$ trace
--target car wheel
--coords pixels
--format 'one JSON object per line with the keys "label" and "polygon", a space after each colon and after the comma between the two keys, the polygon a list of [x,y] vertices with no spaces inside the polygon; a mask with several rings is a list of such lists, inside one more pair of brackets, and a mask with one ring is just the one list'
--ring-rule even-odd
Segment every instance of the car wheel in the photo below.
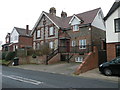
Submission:
{"label": "car wheel", "polygon": [[107,77],[108,76],[112,75],[112,71],[110,69],[106,68],[104,69],[104,73]]}

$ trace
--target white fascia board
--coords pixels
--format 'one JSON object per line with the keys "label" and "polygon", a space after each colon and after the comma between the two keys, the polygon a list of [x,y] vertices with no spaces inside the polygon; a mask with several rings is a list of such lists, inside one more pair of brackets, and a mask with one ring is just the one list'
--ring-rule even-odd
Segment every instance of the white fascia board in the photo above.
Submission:
{"label": "white fascia board", "polygon": [[80,23],[81,20],[74,14],[70,21],[69,22],[70,25],[74,18],[76,18]]}

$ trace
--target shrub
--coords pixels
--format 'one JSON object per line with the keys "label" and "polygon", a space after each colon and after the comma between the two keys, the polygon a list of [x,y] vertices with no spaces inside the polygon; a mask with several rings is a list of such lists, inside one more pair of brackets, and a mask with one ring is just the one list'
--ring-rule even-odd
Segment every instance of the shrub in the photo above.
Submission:
{"label": "shrub", "polygon": [[8,52],[6,55],[5,60],[13,60],[16,55],[16,52]]}
{"label": "shrub", "polygon": [[6,55],[8,52],[2,52],[2,60],[5,59]]}

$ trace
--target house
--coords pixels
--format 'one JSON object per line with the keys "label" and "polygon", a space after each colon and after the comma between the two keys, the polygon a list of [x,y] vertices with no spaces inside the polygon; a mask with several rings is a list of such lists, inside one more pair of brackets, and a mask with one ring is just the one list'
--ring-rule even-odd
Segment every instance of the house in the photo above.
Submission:
{"label": "house", "polygon": [[[50,48],[54,51],[53,52],[47,56],[47,63],[53,63],[59,61],[71,61],[82,62],[87,54],[91,51],[93,50],[93,45],[101,46],[102,43],[105,42],[105,24],[103,19],[104,17],[101,8],[99,8],[85,12],[77,14],[75,14],[71,16],[67,16],[67,13],[62,11],[61,16],[61,17],[56,16],[56,10],[54,7],[50,8],[49,13],[48,13],[44,11],[42,13],[38,19],[38,20],[34,26],[32,31],[31,34],[32,36],[33,34],[33,48],[35,49],[39,49],[42,47],[39,47],[45,43],[48,43]],[[101,47],[98,48],[101,49]]]}
{"label": "house", "polygon": [[26,25],[26,29],[15,27],[13,28],[12,32],[7,35],[6,38],[6,44],[5,44],[2,46],[6,45],[4,46],[8,45],[7,50],[8,51],[14,51],[19,48],[32,48],[32,36],[30,35],[31,31],[30,29],[29,31],[29,27],[30,26]]}
{"label": "house", "polygon": [[8,51],[9,50],[10,38],[10,33],[7,33],[6,37],[5,38],[5,43],[6,44],[2,45],[2,51]]}
{"label": "house", "polygon": [[107,50],[107,60],[109,61],[113,59],[118,56],[120,56],[120,0],[116,0],[116,3],[115,1],[108,13],[104,19],[105,19],[106,27],[106,36]]}

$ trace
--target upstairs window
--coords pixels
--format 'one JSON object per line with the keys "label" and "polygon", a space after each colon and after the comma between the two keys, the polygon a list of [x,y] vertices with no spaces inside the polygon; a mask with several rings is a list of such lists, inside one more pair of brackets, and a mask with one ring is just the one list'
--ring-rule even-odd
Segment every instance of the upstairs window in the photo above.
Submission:
{"label": "upstairs window", "polygon": [[49,36],[53,36],[54,34],[54,27],[50,27],[49,30]]}
{"label": "upstairs window", "polygon": [[115,28],[115,32],[120,32],[120,18],[114,20]]}
{"label": "upstairs window", "polygon": [[72,47],[76,46],[76,41],[73,40],[72,43]]}
{"label": "upstairs window", "polygon": [[78,31],[79,30],[79,26],[77,25],[73,25],[73,31]]}
{"label": "upstairs window", "polygon": [[37,38],[40,38],[41,36],[41,30],[37,30]]}
{"label": "upstairs window", "polygon": [[86,49],[86,39],[82,40],[79,40],[79,43],[80,49]]}

